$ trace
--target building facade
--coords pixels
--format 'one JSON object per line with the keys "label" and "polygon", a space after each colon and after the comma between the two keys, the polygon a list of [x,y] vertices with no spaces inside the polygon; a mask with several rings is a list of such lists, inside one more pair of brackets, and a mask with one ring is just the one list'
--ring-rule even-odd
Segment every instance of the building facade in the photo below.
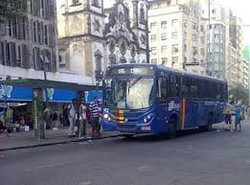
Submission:
{"label": "building facade", "polygon": [[206,24],[207,44],[206,59],[205,66],[207,75],[213,76],[218,78],[225,79],[226,77],[225,71],[226,69],[226,43],[227,35],[226,37],[227,32],[226,27],[226,10],[218,4],[213,2],[212,2],[209,7],[206,3],[202,6],[203,11],[203,15],[202,16],[207,20]]}
{"label": "building facade", "polygon": [[[103,72],[108,65],[113,65],[123,63],[148,63],[148,40],[147,17],[148,6],[146,0],[134,0],[132,4],[132,13],[130,13],[128,8],[122,0],[116,0],[114,6],[106,10],[103,7],[103,0],[76,0],[72,1],[66,0],[64,5],[60,7],[58,18],[58,29],[60,37],[59,42],[60,64],[61,69],[62,69],[76,73],[86,77],[94,84],[101,80]],[[130,20],[133,20],[131,24]]]}
{"label": "building facade", "polygon": [[209,7],[206,1],[203,5],[203,17],[207,19],[207,53],[205,65],[207,74],[221,79],[227,79],[229,86],[229,88],[234,87],[238,84],[242,84],[244,80],[244,73],[243,68],[244,64],[243,55],[243,28],[241,19],[234,15],[232,11],[221,6],[218,2],[214,1],[210,1]]}
{"label": "building facade", "polygon": [[150,58],[152,63],[166,65],[166,66],[182,70],[189,70],[200,74],[204,74],[205,70],[203,66],[205,60],[206,52],[205,54],[206,48],[205,20],[201,16],[201,10],[200,6],[199,1],[195,1],[183,0],[179,1],[163,0],[159,0],[155,1],[151,1],[149,11],[149,40],[151,53]]}
{"label": "building facade", "polygon": [[44,64],[47,71],[51,73],[49,76],[55,76],[55,72],[58,70],[57,53],[57,46],[56,19],[56,4],[55,0],[43,0],[39,1],[33,0],[28,0],[25,5],[18,3],[20,1],[16,0],[14,4],[10,4],[15,8],[19,8],[17,6],[27,6],[27,15],[20,17],[16,17],[11,19],[7,22],[0,23],[0,74],[2,79],[5,79],[7,76],[13,78],[43,78]]}
{"label": "building facade", "polygon": [[229,10],[227,15],[227,32],[226,47],[228,48],[226,52],[226,59],[227,57],[226,64],[226,71],[225,71],[227,82],[228,80],[229,88],[233,88],[244,83],[244,66],[243,45],[243,24],[241,19],[234,15],[233,16],[233,11]]}

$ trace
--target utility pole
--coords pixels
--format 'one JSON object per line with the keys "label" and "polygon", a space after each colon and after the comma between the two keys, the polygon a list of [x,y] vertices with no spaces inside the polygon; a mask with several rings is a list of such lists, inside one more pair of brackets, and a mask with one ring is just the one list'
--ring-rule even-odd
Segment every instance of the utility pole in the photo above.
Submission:
{"label": "utility pole", "polygon": [[45,105],[47,109],[48,107],[48,97],[47,82],[47,76],[46,65],[50,63],[50,61],[49,61],[47,56],[46,55],[45,51],[43,50],[40,55],[40,58],[42,63],[44,75],[44,81],[45,87],[44,85],[45,91]]}
{"label": "utility pole", "polygon": [[212,75],[211,72],[212,74],[211,69],[211,45],[210,47],[211,43],[210,36],[212,34],[210,33],[211,27],[211,15],[210,13],[211,9],[210,0],[208,0],[208,49],[207,64],[207,73],[210,77]]}

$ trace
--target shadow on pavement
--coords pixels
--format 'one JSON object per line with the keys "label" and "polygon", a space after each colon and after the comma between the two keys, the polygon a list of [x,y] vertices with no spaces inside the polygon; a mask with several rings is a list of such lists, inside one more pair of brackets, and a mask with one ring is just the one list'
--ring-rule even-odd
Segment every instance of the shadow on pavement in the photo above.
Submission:
{"label": "shadow on pavement", "polygon": [[191,130],[180,131],[178,132],[177,137],[173,139],[169,139],[167,134],[160,134],[154,135],[156,134],[148,135],[138,135],[131,137],[125,137],[121,136],[121,138],[119,140],[122,142],[153,142],[166,141],[170,141],[175,140],[181,138],[194,136],[195,135],[207,133],[214,132],[217,130],[215,129],[213,129],[213,130],[209,132],[205,131],[201,131],[198,129],[189,129]]}

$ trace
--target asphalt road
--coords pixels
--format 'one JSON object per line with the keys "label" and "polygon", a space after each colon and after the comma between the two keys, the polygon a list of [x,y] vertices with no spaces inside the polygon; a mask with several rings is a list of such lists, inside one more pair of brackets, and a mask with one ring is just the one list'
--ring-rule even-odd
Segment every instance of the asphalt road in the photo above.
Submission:
{"label": "asphalt road", "polygon": [[243,132],[239,133],[232,133],[220,130],[216,130],[209,132],[187,134],[183,134],[175,140],[170,140],[158,137],[143,137],[128,140],[120,138],[116,138],[94,141],[29,149],[4,152],[0,152],[0,184],[3,185],[191,185],[250,185],[250,123],[245,123]]}

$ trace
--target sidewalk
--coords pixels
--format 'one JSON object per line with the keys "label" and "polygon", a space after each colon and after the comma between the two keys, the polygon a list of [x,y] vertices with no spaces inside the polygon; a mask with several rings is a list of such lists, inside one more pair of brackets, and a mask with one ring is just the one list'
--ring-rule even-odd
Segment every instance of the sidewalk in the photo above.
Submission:
{"label": "sidewalk", "polygon": [[[68,128],[61,128],[57,130],[46,130],[45,137],[45,139],[41,140],[40,141],[35,139],[33,135],[33,131],[27,132],[25,132],[11,133],[9,137],[8,137],[4,134],[0,134],[0,151],[13,150],[20,149],[37,147],[53,145],[70,143],[73,142],[85,141],[89,140],[93,140],[90,136],[90,134],[88,134],[86,138],[81,138],[79,139],[78,137],[70,138],[68,136]],[[110,137],[115,137],[119,135],[119,133],[115,132],[104,132],[106,133],[102,133],[102,136],[98,138],[94,138],[97,139],[102,139]],[[88,129],[88,133],[91,133],[89,131]]]}

